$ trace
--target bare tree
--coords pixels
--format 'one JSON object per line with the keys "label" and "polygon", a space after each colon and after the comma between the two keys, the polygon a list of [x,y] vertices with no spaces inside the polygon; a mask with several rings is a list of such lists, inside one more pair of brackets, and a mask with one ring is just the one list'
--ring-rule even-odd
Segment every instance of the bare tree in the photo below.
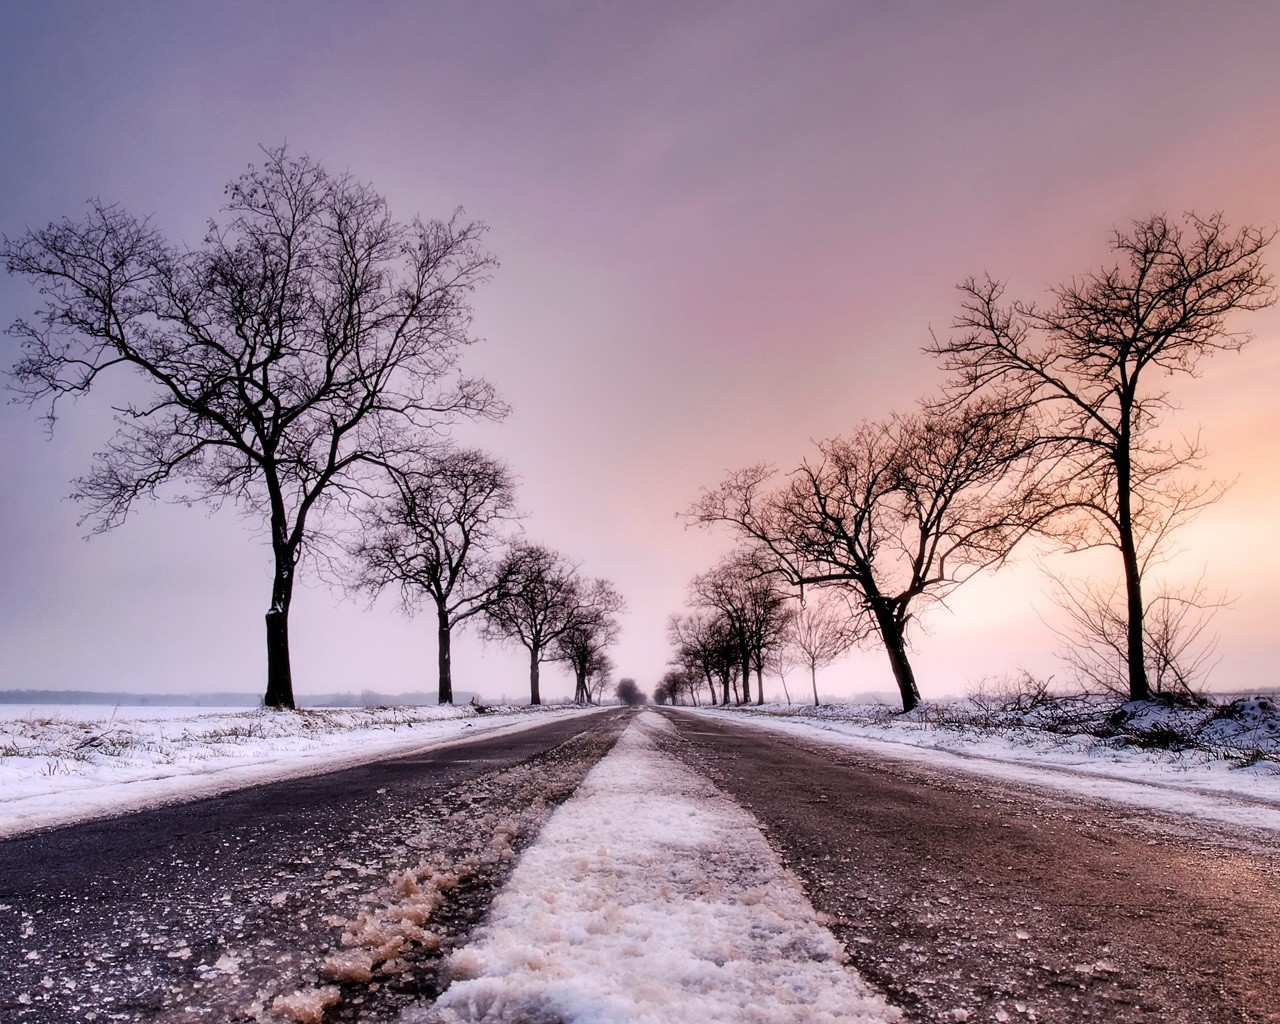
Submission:
{"label": "bare tree", "polygon": [[149,389],[145,398],[118,409],[117,431],[74,492],[99,532],[122,523],[138,497],[173,487],[178,501],[218,505],[229,499],[260,519],[269,537],[275,569],[266,621],[268,667],[265,703],[276,708],[294,706],[287,621],[300,560],[325,536],[324,524],[341,515],[372,472],[421,446],[422,436],[459,417],[498,416],[503,410],[489,384],[458,375],[459,350],[472,342],[469,296],[495,264],[479,245],[484,226],[459,219],[396,223],[379,193],[348,176],[333,177],[308,157],[292,158],[281,147],[226,187],[225,219],[212,221],[201,247],[184,250],[165,241],[149,221],[94,200],[82,221],[66,219],[2,244],[6,269],[38,283],[46,302],[36,321],[17,320],[10,329],[24,350],[13,372],[28,403],[47,402],[51,424],[61,397],[82,395],[115,369],[131,370]]}
{"label": "bare tree", "polygon": [[[570,660],[578,677],[578,698],[589,694],[588,679],[605,667],[599,658],[617,631],[613,618],[624,606],[624,601],[606,580],[585,581],[578,572],[578,567],[560,554],[539,545],[519,544],[511,550],[497,569],[506,581],[505,594],[486,609],[485,638],[512,641],[524,647],[529,654],[531,705],[540,704],[540,664],[546,660]],[[564,647],[561,642],[576,632],[588,641],[576,646],[570,639]],[[570,649],[587,655],[577,664],[565,654]]]}
{"label": "bare tree", "polygon": [[850,606],[844,595],[833,594],[828,596],[812,595],[805,599],[790,620],[787,641],[799,660],[810,671],[814,705],[820,704],[816,682],[816,671],[833,663],[855,646],[867,639],[871,632],[869,621]]}
{"label": "bare tree", "polygon": [[603,579],[597,579],[588,584],[584,584],[575,614],[575,621],[554,641],[555,657],[568,663],[575,675],[575,703],[590,704],[589,678],[599,667],[607,649],[617,641],[619,634],[618,615],[625,609],[625,601],[609,582]]}
{"label": "bare tree", "polygon": [[627,677],[620,679],[615,690],[616,697],[623,704],[629,706],[641,706],[646,703],[647,698],[634,679]]}
{"label": "bare tree", "polygon": [[953,377],[948,394],[958,402],[980,393],[997,393],[1011,406],[1037,411],[1046,442],[1069,445],[1070,460],[1058,501],[1067,516],[1057,520],[1056,534],[1072,551],[1105,545],[1119,550],[1125,590],[1125,654],[1130,698],[1141,699],[1150,692],[1144,645],[1143,581],[1148,567],[1168,534],[1222,494],[1219,483],[1197,483],[1188,476],[1203,454],[1196,440],[1162,438],[1158,431],[1164,414],[1174,406],[1164,383],[1172,375],[1197,376],[1201,359],[1215,352],[1240,350],[1249,336],[1228,331],[1228,316],[1237,310],[1257,310],[1273,302],[1272,282],[1260,259],[1274,232],[1247,227],[1230,235],[1219,214],[1204,219],[1188,214],[1183,228],[1159,214],[1114,234],[1111,245],[1120,262],[1059,285],[1047,306],[1018,302],[1002,306],[1003,285],[988,278],[963,282],[964,305],[953,336],[930,347]]}
{"label": "bare tree", "polygon": [[606,653],[602,653],[592,661],[587,678],[587,689],[590,702],[599,705],[612,682],[612,674],[615,666],[610,656]]}
{"label": "bare tree", "polygon": [[723,681],[724,703],[728,703],[728,677],[730,668],[736,658],[727,621],[717,613],[705,610],[695,610],[670,616],[668,620],[667,633],[675,653],[675,658],[703,677],[709,690],[711,703],[716,704],[716,680]]}
{"label": "bare tree", "polygon": [[441,704],[452,703],[451,641],[453,628],[478,616],[506,594],[508,580],[499,570],[498,548],[504,541],[504,530],[515,517],[515,485],[507,466],[481,451],[472,449],[447,449],[437,454],[420,456],[389,473],[392,491],[378,500],[368,502],[359,514],[360,533],[350,548],[356,571],[350,582],[357,589],[375,594],[393,583],[399,586],[404,607],[412,613],[427,599],[434,605],[437,623],[438,699]]}
{"label": "bare tree", "polygon": [[785,629],[787,596],[779,587],[777,574],[756,549],[743,549],[728,556],[710,570],[692,580],[691,591],[694,602],[720,616],[726,625],[736,651],[742,686],[742,703],[750,703],[750,675],[754,668],[759,683],[757,704],[763,702],[763,666],[768,652],[780,643]]}
{"label": "bare tree", "polygon": [[[1218,637],[1209,631],[1215,612],[1229,603],[1225,597],[1211,598],[1203,578],[1184,587],[1162,587],[1147,603],[1143,620],[1145,673],[1155,693],[1177,693],[1197,700],[1205,677],[1213,665]],[[1128,620],[1122,587],[1055,579],[1057,604],[1067,613],[1069,629],[1054,629],[1060,641],[1058,655],[1070,666],[1080,683],[1118,692],[1128,692]]]}
{"label": "bare tree", "polygon": [[820,442],[818,461],[806,461],[779,486],[774,469],[760,465],[732,474],[714,490],[705,492],[688,514],[696,523],[728,523],[742,537],[757,545],[757,554],[771,570],[797,586],[835,586],[845,589],[878,633],[888,655],[905,711],[919,704],[919,692],[907,652],[907,626],[921,605],[941,600],[974,574],[1001,564],[1018,541],[1038,523],[1045,510],[1039,489],[1044,468],[1027,461],[1026,414],[1008,414],[993,404],[980,403],[948,413],[897,417],[884,424],[866,423],[851,436]]}

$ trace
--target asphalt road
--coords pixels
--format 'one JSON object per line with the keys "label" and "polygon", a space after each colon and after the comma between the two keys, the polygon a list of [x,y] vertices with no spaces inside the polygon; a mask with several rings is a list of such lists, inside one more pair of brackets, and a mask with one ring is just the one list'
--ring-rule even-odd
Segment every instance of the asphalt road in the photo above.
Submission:
{"label": "asphalt road", "polygon": [[678,730],[677,750],[756,816],[849,953],[851,964],[918,1022],[1088,1021],[1217,1024],[1280,1023],[1280,859],[1271,840],[1030,788],[1014,788],[973,775],[928,769],[818,742],[779,737],[761,730],[665,708]]}
{"label": "asphalt road", "polygon": [[[368,911],[389,879],[431,854],[448,863],[484,847],[496,822],[515,821],[513,844],[538,825],[528,809],[563,800],[616,737],[622,712],[563,718],[515,734],[479,739],[363,767],[247,789],[210,799],[44,832],[0,844],[0,1021],[45,1024],[117,1020],[248,1020],[242,994],[260,992],[260,1002],[315,975],[315,964],[339,942],[341,925]],[[461,933],[482,911],[501,871],[476,871],[438,914]],[[412,986],[390,977],[354,993],[325,1020],[358,1019],[370,1002],[387,1001],[398,986],[414,999],[431,985],[422,973]]]}

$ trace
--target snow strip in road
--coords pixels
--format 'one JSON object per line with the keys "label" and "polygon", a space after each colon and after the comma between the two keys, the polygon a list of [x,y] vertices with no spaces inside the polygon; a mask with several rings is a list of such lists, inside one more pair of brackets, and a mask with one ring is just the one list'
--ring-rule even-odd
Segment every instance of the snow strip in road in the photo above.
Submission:
{"label": "snow strip in road", "polygon": [[17,718],[0,714],[0,840],[32,831],[209,797],[262,784],[349,768],[381,759],[407,756],[464,741],[522,731],[565,715],[592,713],[581,709],[513,709],[480,718],[468,707],[337,709],[279,712],[270,710],[201,712],[192,709],[120,708],[95,709],[69,706]]}
{"label": "snow strip in road", "polygon": [[873,1024],[900,1020],[900,1014],[842,964],[843,948],[821,923],[794,876],[785,870],[750,815],[676,758],[659,750],[656,738],[673,727],[657,714],[642,712],[611,751],[589,774],[573,797],[555,812],[535,844],[526,850],[473,942],[452,955],[448,967],[454,982],[433,1007],[407,1010],[400,1022],[563,1024],[780,1024],[854,1022]]}
{"label": "snow strip in road", "polygon": [[[949,771],[959,771],[1017,784],[1049,788],[1084,797],[1241,828],[1280,832],[1280,780],[1271,764],[1236,770],[1220,760],[1171,762],[1147,751],[1116,752],[1096,744],[1087,750],[1059,743],[1054,747],[1013,752],[1007,737],[950,736],[921,728],[864,726],[850,722],[808,721],[702,708],[680,709],[787,736],[808,739]],[[945,740],[955,745],[950,750],[939,746]]]}

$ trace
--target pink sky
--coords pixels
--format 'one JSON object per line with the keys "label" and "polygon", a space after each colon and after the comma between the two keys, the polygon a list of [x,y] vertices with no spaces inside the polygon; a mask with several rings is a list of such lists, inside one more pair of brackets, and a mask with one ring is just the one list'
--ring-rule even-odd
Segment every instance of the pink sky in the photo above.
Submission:
{"label": "pink sky", "polygon": [[[224,182],[279,141],[376,184],[399,215],[444,215],[460,204],[486,223],[502,268],[474,300],[483,344],[469,364],[492,379],[515,410],[506,423],[472,433],[520,473],[528,533],[614,581],[630,602],[618,666],[649,689],[668,659],[662,624],[728,540],[683,529],[675,514],[729,468],[764,460],[792,466],[816,439],[910,406],[939,380],[921,346],[956,313],[955,282],[988,270],[1026,298],[1105,260],[1109,229],[1156,211],[1222,210],[1233,224],[1280,220],[1280,85],[1274,60],[1280,9],[1275,3],[705,4],[555,3],[185,4],[10,2],[0,12],[0,230],[12,235],[69,212],[95,194],[153,214],[169,236],[195,242]],[[48,441],[25,408],[0,408],[1,688],[258,689],[264,676],[261,625],[269,589],[266,548],[234,513],[142,506],[123,528],[85,544],[67,493],[107,428],[101,402],[83,402]],[[1184,535],[1171,575],[1207,577],[1236,600],[1222,619],[1218,687],[1276,686],[1279,557],[1271,543],[1279,481],[1280,314],[1274,309],[1238,322],[1258,337],[1245,353],[1208,362],[1202,380],[1177,384],[1181,429],[1202,428],[1212,474],[1239,482]],[[916,667],[925,696],[963,692],[972,680],[1018,668],[1055,673],[1043,578],[1030,562],[961,590],[917,638]],[[298,691],[431,689],[434,652],[429,621],[406,622],[389,601],[366,610],[319,586],[296,597],[292,620]],[[526,690],[522,662],[460,637],[456,687],[516,697]],[[831,692],[893,689],[884,654],[873,650],[828,672]],[[22,281],[0,279],[0,320],[31,312],[35,299]],[[1106,572],[1106,566],[1058,559],[1057,572]],[[569,695],[572,683],[552,669],[543,693]]]}

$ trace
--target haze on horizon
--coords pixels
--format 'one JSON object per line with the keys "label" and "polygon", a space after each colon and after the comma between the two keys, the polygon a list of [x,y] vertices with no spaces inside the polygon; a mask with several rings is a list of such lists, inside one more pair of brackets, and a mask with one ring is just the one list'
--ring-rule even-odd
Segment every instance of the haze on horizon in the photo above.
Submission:
{"label": "haze on horizon", "polygon": [[[102,5],[17,0],[0,11],[0,231],[11,236],[80,210],[91,195],[149,214],[169,239],[197,242],[229,179],[281,142],[378,188],[397,217],[445,216],[457,206],[485,222],[501,268],[473,297],[481,343],[466,354],[466,368],[489,377],[515,411],[503,424],[464,430],[519,473],[526,532],[614,582],[630,604],[614,661],[648,691],[668,660],[664,619],[684,605],[686,583],[730,546],[729,537],[685,528],[676,514],[729,469],[761,461],[794,466],[816,440],[910,407],[941,380],[923,346],[958,313],[957,281],[988,271],[1026,299],[1107,261],[1110,231],[1155,212],[1222,211],[1232,226],[1280,221],[1280,86],[1274,74],[1280,10],[1274,3],[984,4],[949,11],[922,4],[709,4],[333,3]],[[265,673],[261,632],[270,576],[264,541],[232,511],[143,504],[125,525],[86,544],[67,494],[109,432],[106,394],[64,408],[50,440],[31,409],[0,406],[1,689],[258,690]],[[1275,687],[1280,559],[1272,540],[1280,495],[1280,311],[1274,308],[1232,322],[1256,337],[1243,353],[1207,360],[1200,381],[1175,381],[1173,429],[1202,432],[1207,474],[1236,484],[1181,535],[1170,577],[1199,577],[1235,600],[1221,615],[1217,689]],[[963,587],[916,632],[914,662],[925,697],[962,693],[974,679],[1026,669],[1060,675],[1043,575],[1030,558]],[[435,655],[430,616],[407,621],[389,597],[368,608],[314,582],[295,597],[291,628],[297,693],[431,690]],[[455,688],[518,698],[527,693],[524,660],[463,633],[455,641]],[[831,694],[894,689],[883,651],[872,649],[825,671],[820,684]],[[0,277],[0,321],[32,314],[38,298],[23,280]],[[1054,558],[1058,572],[1119,574],[1106,554]],[[544,673],[544,698],[571,695],[572,677],[555,667]]]}

